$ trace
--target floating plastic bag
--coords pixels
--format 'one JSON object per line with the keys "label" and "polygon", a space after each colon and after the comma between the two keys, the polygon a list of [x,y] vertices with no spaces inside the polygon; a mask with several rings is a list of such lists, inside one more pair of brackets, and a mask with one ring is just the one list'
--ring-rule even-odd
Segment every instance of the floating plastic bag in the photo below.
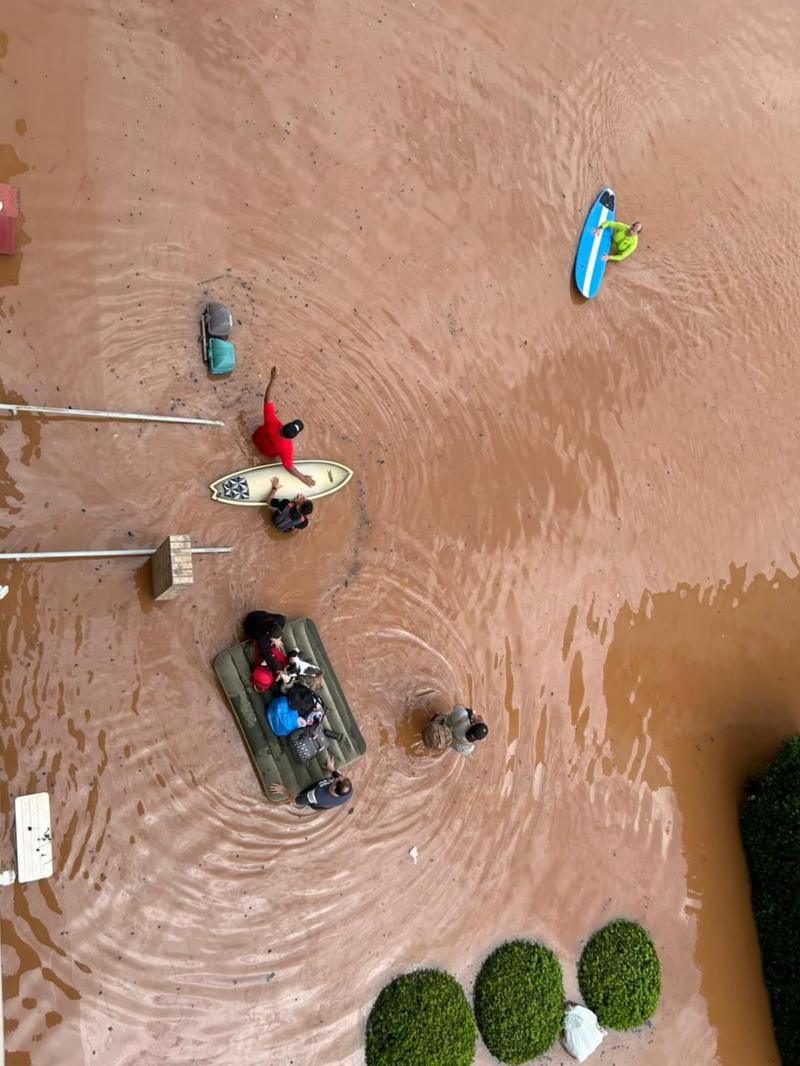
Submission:
{"label": "floating plastic bag", "polygon": [[584,1062],[600,1045],[606,1033],[599,1025],[595,1014],[586,1007],[579,1005],[570,1005],[565,1012],[563,1023],[563,1043],[567,1052],[579,1062]]}

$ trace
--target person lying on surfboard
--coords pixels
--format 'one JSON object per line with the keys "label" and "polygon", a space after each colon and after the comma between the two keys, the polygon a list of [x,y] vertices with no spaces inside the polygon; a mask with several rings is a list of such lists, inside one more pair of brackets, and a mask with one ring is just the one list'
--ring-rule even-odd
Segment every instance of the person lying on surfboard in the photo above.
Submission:
{"label": "person lying on surfboard", "polygon": [[638,235],[642,229],[641,222],[635,222],[629,226],[625,223],[614,221],[607,221],[592,231],[593,235],[598,235],[602,229],[612,229],[612,247],[614,254],[603,255],[601,259],[611,261],[621,261],[631,255],[638,245]]}
{"label": "person lying on surfboard", "polygon": [[279,458],[287,470],[310,488],[315,482],[313,478],[298,471],[293,464],[293,439],[304,429],[304,424],[299,418],[283,425],[277,418],[274,405],[270,399],[271,391],[277,375],[277,368],[272,366],[269,382],[264,395],[263,424],[253,433],[252,440],[262,455],[269,459]]}

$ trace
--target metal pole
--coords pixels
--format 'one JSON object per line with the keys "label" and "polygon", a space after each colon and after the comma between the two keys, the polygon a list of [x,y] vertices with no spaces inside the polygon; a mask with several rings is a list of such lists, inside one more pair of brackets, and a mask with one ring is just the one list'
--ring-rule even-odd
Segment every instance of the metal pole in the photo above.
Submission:
{"label": "metal pole", "polygon": [[21,412],[36,413],[53,415],[118,420],[187,424],[215,426],[225,426],[223,421],[187,417],[150,415],[133,413],[111,412],[65,408],[57,408],[33,405],[0,403],[0,411],[8,411],[15,415]]}
{"label": "metal pole", "polygon": [[2,948],[0,944],[0,1066],[5,1066],[5,1049],[4,1028],[3,1005],[2,982],[2,965],[1,961],[2,953]]}
{"label": "metal pole", "polygon": [[[22,561],[64,559],[89,559],[94,558],[147,556],[155,554],[157,548],[142,549],[83,551],[39,552],[0,553],[0,560]],[[195,547],[191,548],[192,554],[216,554],[229,553],[234,550],[230,547]]]}

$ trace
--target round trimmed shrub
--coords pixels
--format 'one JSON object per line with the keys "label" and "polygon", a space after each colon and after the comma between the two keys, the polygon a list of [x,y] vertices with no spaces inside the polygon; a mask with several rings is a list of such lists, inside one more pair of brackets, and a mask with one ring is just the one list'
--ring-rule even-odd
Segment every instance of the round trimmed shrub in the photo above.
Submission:
{"label": "round trimmed shrub", "polygon": [[580,990],[587,1006],[595,1012],[601,1025],[618,1030],[632,1029],[641,1025],[652,1016],[658,1005],[661,987],[661,970],[657,952],[647,932],[638,924],[625,920],[614,920],[594,934],[583,951],[578,968]]}
{"label": "round trimmed shrub", "polygon": [[451,974],[434,969],[423,969],[397,977],[381,991],[370,1012],[366,1028],[366,1066],[469,1066],[473,1061],[477,1034],[473,1015],[461,986]]}
{"label": "round trimmed shrub", "polygon": [[490,1052],[503,1063],[516,1065],[524,1063],[546,1052],[557,1039],[562,1025],[564,996],[561,966],[554,954],[543,945],[521,939],[504,943],[486,959],[476,979],[474,996],[475,1014],[480,1033]]}

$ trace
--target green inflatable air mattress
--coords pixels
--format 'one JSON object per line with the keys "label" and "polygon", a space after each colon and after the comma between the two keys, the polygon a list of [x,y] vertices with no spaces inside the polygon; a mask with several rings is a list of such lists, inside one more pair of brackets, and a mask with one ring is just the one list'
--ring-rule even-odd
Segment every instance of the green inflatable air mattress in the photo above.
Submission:
{"label": "green inflatable air mattress", "polygon": [[[267,723],[265,711],[268,699],[255,691],[249,681],[253,662],[252,641],[245,641],[219,654],[214,661],[214,669],[237,721],[265,794],[275,803],[282,800],[269,794],[269,784],[281,784],[294,794],[326,776],[325,752],[306,765],[298,764],[291,755],[285,740],[274,735]],[[331,740],[330,752],[338,771],[365,753],[366,745],[326,653],[315,625],[311,619],[304,618],[286,623],[283,638],[286,649],[297,648],[301,658],[321,668],[324,682],[319,693],[327,709],[325,724],[327,729],[341,735],[341,740]]]}

